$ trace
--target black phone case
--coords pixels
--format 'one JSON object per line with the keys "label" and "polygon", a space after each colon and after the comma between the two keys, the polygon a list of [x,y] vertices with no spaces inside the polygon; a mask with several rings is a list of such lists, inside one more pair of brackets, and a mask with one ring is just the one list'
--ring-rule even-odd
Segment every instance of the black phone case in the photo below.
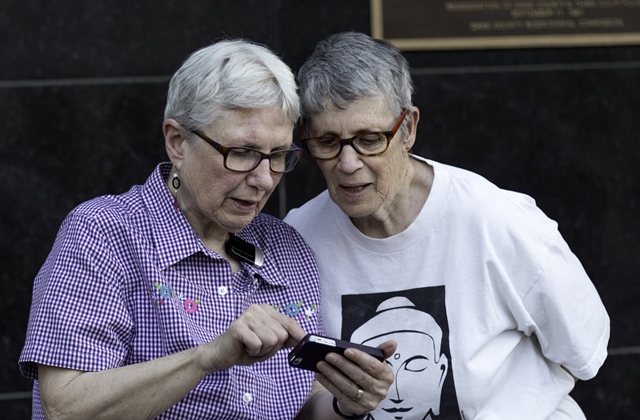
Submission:
{"label": "black phone case", "polygon": [[312,334],[307,334],[294,348],[289,354],[288,359],[289,364],[294,367],[318,372],[316,366],[317,362],[324,359],[325,355],[330,352],[343,354],[345,349],[350,348],[354,348],[365,352],[381,361],[384,361],[384,354],[382,350],[372,347],[341,340],[321,336]]}

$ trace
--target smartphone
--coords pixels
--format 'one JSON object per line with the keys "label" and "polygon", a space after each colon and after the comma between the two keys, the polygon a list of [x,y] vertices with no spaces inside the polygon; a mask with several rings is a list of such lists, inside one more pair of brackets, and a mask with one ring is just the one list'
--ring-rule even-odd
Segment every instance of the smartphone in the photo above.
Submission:
{"label": "smartphone", "polygon": [[340,354],[344,354],[344,350],[348,348],[354,348],[365,352],[381,361],[384,361],[384,354],[382,350],[372,347],[318,335],[308,334],[299,342],[289,354],[288,359],[290,365],[297,368],[314,371],[318,371],[316,367],[317,362],[324,360],[325,355],[330,352],[334,352]]}

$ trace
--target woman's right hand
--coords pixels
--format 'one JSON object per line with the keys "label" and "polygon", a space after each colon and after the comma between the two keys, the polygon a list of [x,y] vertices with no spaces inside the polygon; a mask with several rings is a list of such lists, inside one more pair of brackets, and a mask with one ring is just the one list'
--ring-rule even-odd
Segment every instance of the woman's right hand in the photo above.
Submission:
{"label": "woman's right hand", "polygon": [[274,355],[279,349],[292,347],[307,334],[294,319],[278,312],[268,305],[252,305],[237,319],[233,322],[225,332],[216,338],[210,343],[199,347],[202,354],[203,368],[207,374],[220,370],[227,369],[235,365],[249,365],[266,360]]}

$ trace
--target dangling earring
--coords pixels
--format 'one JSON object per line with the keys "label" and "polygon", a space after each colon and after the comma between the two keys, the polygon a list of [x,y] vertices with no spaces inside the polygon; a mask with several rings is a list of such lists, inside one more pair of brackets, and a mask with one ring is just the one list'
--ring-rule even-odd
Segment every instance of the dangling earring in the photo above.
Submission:
{"label": "dangling earring", "polygon": [[176,171],[175,173],[174,171],[172,181],[172,185],[175,191],[174,195],[173,193],[174,199],[173,206],[176,213],[180,213],[177,197],[177,191],[180,186],[180,180]]}
{"label": "dangling earring", "polygon": [[173,193],[172,194],[174,198],[173,206],[175,211],[180,214],[179,203],[178,205],[177,195],[177,191],[180,187],[181,183],[179,178],[177,172],[173,172],[173,177],[171,183],[173,187],[175,192]]}
{"label": "dangling earring", "polygon": [[174,172],[172,181],[172,185],[176,191],[177,190],[180,188],[181,183],[177,173],[175,172]]}

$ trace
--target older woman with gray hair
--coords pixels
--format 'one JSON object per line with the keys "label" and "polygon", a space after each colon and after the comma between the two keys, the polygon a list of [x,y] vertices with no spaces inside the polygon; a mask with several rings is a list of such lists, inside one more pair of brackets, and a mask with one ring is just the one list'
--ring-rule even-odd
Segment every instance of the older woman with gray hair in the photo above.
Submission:
{"label": "older woman with gray hair", "polygon": [[[225,40],[194,52],[170,80],[163,130],[169,162],[159,164],[144,185],[136,185],[124,194],[99,197],[77,206],[64,220],[50,254],[36,278],[26,342],[19,363],[24,376],[34,379],[33,418],[146,419],[152,418],[191,419],[291,419],[304,407],[316,414],[305,418],[339,418],[330,407],[316,407],[317,398],[330,392],[318,388],[309,401],[314,374],[287,366],[287,350],[309,333],[321,333],[318,312],[319,297],[317,270],[312,253],[292,227],[260,212],[283,175],[295,167],[301,152],[292,142],[293,127],[299,116],[299,104],[294,77],[289,68],[267,48],[242,40]],[[350,373],[370,384],[379,383],[378,401],[383,398],[392,380],[390,369],[363,352],[351,351],[349,360],[342,358],[319,365],[323,381],[333,393],[351,390]],[[375,361],[373,372],[363,372]]]}
{"label": "older woman with gray hair", "polygon": [[[367,417],[375,419],[490,419],[584,419],[581,408],[569,397],[575,378],[586,380],[595,376],[606,357],[610,320],[597,292],[583,268],[558,231],[557,224],[542,213],[529,196],[501,189],[477,174],[411,154],[416,139],[420,112],[411,102],[413,89],[409,66],[401,52],[390,43],[357,33],[340,33],[321,41],[298,74],[304,126],[302,143],[320,167],[328,189],[284,218],[301,233],[316,255],[321,285],[321,310],[327,335],[374,345],[393,337],[398,349],[386,360],[396,376],[388,395]],[[339,401],[338,410],[349,410]]]}

